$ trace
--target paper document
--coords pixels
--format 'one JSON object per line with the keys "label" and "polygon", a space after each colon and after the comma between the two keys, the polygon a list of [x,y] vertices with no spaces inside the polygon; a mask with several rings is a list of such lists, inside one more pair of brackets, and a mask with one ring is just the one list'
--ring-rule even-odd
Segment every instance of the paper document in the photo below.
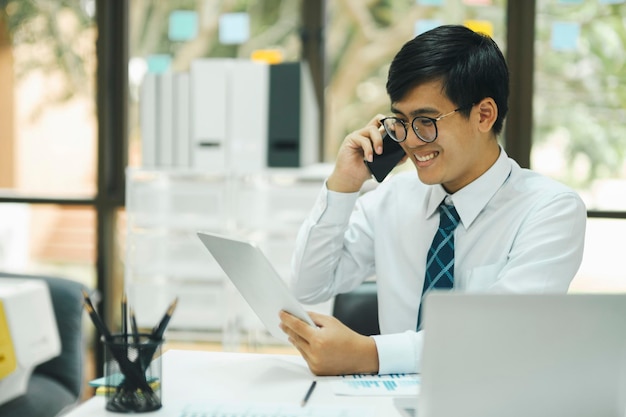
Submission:
{"label": "paper document", "polygon": [[186,405],[178,417],[317,417],[321,416],[328,417],[374,417],[373,410],[360,406],[336,405],[308,405],[302,408],[300,404],[286,403],[234,402],[207,402],[203,403],[191,404]]}
{"label": "paper document", "polygon": [[391,374],[387,375],[346,375],[330,382],[335,395],[358,396],[415,396],[419,393],[420,377],[418,374]]}

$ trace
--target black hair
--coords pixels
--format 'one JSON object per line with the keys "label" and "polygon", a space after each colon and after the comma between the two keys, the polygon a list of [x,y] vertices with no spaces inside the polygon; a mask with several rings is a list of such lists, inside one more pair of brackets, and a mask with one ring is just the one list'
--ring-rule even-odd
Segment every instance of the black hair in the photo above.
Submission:
{"label": "black hair", "polygon": [[509,71],[503,54],[491,37],[478,33],[459,25],[443,25],[423,33],[404,44],[391,63],[386,88],[392,103],[400,101],[415,86],[438,80],[442,81],[443,93],[457,106],[465,109],[461,113],[468,117],[471,110],[469,106],[487,97],[492,97],[498,108],[498,116],[492,128],[496,135],[502,131],[504,119],[508,111],[509,81]]}

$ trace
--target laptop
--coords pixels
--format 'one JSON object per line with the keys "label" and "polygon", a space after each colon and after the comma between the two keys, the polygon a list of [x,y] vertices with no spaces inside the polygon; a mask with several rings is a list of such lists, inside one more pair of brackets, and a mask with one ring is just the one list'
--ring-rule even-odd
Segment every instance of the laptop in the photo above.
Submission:
{"label": "laptop", "polygon": [[197,232],[199,238],[258,317],[271,335],[286,342],[289,338],[280,328],[279,311],[284,310],[315,327],[314,323],[303,307],[289,290],[285,282],[279,275],[258,246],[253,242],[206,232]]}
{"label": "laptop", "polygon": [[450,293],[432,293],[426,298],[424,308],[424,339],[420,393],[411,406],[406,406],[406,398],[396,403],[406,414],[421,417],[530,417],[557,417],[624,416],[626,387],[624,379],[626,344],[626,294],[466,294]]}

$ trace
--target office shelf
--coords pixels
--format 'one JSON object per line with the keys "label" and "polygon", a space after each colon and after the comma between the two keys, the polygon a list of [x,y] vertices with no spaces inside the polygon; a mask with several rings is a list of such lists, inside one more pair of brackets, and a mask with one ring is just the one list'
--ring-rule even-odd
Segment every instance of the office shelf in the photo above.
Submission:
{"label": "office shelf", "polygon": [[[128,169],[127,174],[127,231],[125,269],[125,285],[129,301],[136,311],[139,327],[152,327],[158,320],[174,297],[179,297],[178,307],[170,323],[172,334],[176,332],[197,332],[200,339],[206,338],[206,333],[219,334],[223,343],[231,347],[237,344],[238,336],[241,340],[253,338],[258,343],[266,343],[271,340],[259,321],[232,285],[218,265],[196,236],[197,231],[209,231],[256,241],[282,278],[287,280],[295,240],[299,227],[312,207],[328,171],[317,167],[317,170],[297,169],[268,170],[254,175],[222,176],[189,170],[165,169]],[[311,308],[329,314],[331,305],[326,303]]]}

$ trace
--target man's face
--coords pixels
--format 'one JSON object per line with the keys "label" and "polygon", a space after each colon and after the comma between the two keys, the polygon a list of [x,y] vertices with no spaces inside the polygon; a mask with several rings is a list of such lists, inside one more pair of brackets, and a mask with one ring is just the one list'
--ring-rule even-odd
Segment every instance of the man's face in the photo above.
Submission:
{"label": "man's face", "polygon": [[473,106],[469,121],[457,111],[436,122],[438,131],[437,139],[431,143],[426,143],[419,139],[411,127],[411,123],[416,116],[424,116],[435,118],[454,111],[457,107],[443,94],[440,80],[419,85],[410,90],[403,99],[391,105],[395,116],[405,121],[408,132],[407,138],[401,145],[415,166],[420,180],[426,184],[442,184],[448,192],[454,193],[480,176],[493,162],[493,146],[497,146],[496,140],[486,140],[485,135],[481,135],[477,126],[479,118],[477,108]]}

